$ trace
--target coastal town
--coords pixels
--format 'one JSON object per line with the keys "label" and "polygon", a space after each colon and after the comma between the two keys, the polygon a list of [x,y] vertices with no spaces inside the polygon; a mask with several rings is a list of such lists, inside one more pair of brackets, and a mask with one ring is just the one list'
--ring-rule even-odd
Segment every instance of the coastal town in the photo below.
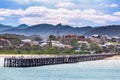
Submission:
{"label": "coastal town", "polygon": [[0,80],[120,80],[120,0],[0,0]]}
{"label": "coastal town", "polygon": [[15,35],[16,34],[1,34],[0,37],[0,54],[67,54],[89,54],[106,53],[115,53],[120,54],[120,37],[110,37],[106,35],[101,35],[95,34],[91,36],[87,37],[88,36],[82,36],[74,34],[62,35],[49,35],[47,38],[43,38],[37,35],[36,37],[35,35],[33,36]]}

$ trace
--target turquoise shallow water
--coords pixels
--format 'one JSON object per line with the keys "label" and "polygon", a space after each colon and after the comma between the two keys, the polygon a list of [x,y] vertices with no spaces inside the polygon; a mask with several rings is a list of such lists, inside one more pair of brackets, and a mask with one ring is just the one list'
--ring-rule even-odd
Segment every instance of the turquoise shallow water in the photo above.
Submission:
{"label": "turquoise shallow water", "polygon": [[101,60],[99,61],[93,61],[77,63],[72,64],[68,64],[52,65],[39,67],[23,68],[8,68],[0,67],[0,80],[120,80],[120,60],[111,60],[107,61]]}

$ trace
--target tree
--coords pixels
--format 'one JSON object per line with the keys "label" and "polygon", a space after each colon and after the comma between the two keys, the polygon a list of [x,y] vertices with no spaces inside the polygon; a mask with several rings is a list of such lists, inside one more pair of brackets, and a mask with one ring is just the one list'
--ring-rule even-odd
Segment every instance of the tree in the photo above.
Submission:
{"label": "tree", "polygon": [[78,48],[79,44],[77,39],[74,39],[70,40],[70,46],[71,44],[74,48]]}
{"label": "tree", "polygon": [[35,37],[34,40],[37,41],[41,41],[43,39],[39,37]]}
{"label": "tree", "polygon": [[49,36],[49,40],[57,40],[56,37],[57,36],[51,35]]}
{"label": "tree", "polygon": [[90,49],[91,51],[95,51],[97,53],[101,53],[103,51],[102,47],[101,47],[96,43],[91,43],[90,45]]}
{"label": "tree", "polygon": [[107,50],[108,48],[108,52],[115,52],[116,49],[115,46],[111,45],[109,46],[108,46]]}
{"label": "tree", "polygon": [[10,41],[8,42],[15,46],[17,46],[23,42],[18,38],[9,38],[8,40]]}
{"label": "tree", "polygon": [[81,50],[87,50],[88,48],[88,46],[84,43],[82,43],[81,46]]}

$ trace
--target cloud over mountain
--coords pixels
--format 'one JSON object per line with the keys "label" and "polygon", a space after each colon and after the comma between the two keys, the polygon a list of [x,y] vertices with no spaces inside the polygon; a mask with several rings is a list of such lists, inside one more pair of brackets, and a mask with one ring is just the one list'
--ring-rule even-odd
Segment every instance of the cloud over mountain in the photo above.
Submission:
{"label": "cloud over mountain", "polygon": [[73,10],[61,8],[55,9],[53,9],[45,7],[35,6],[31,6],[33,7],[30,7],[26,9],[15,9],[17,10],[9,9],[0,9],[0,16],[2,16],[1,20],[4,20],[4,17],[19,17],[19,23],[23,24],[24,23],[29,25],[42,24],[40,23],[56,24],[60,23],[64,24],[68,24],[73,25],[78,23],[75,20],[81,21],[82,20],[90,21],[94,23],[103,24],[105,24],[107,22],[116,21],[120,21],[120,15],[119,17],[118,13],[110,14],[106,14],[100,11],[99,11],[92,9],[83,10],[75,9]]}
{"label": "cloud over mountain", "polygon": [[93,1],[87,0],[1,0],[0,3],[0,22],[4,24],[4,23],[7,24],[14,25],[21,24],[25,24],[32,25],[44,23],[53,24],[59,24],[57,23],[67,24],[75,26],[82,26],[91,25],[96,26],[105,25],[110,24],[108,25],[116,24],[120,24],[120,14],[119,16],[120,8],[120,2],[119,4],[120,0],[91,0]]}

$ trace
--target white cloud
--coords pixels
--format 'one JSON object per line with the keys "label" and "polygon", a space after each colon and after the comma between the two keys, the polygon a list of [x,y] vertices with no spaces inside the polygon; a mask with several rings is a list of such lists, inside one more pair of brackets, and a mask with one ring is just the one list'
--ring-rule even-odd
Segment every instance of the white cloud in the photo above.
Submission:
{"label": "white cloud", "polygon": [[56,4],[56,7],[67,8],[69,8],[70,6],[70,8],[75,6],[76,5],[70,2],[58,2],[60,3]]}
{"label": "white cloud", "polygon": [[116,12],[112,14],[115,14],[113,15],[120,16],[120,12]]}
{"label": "white cloud", "polygon": [[[25,17],[18,19],[20,20],[20,24],[24,23],[29,25],[33,25],[43,23],[51,24],[55,24],[55,25],[59,23],[65,24],[69,24],[69,22],[67,20],[58,18],[57,20],[53,18],[52,19],[48,18],[34,17],[35,18],[31,17]],[[53,19],[55,20],[52,20]]]}
{"label": "white cloud", "polygon": [[111,5],[110,4],[106,4],[100,3],[99,6],[102,7],[110,7]]}
{"label": "white cloud", "polygon": [[110,7],[118,7],[120,5],[113,3],[115,4],[111,4]]}
{"label": "white cloud", "polygon": [[39,24],[44,23],[55,24],[55,25],[59,23],[66,24],[74,25],[79,23],[78,22],[84,21],[88,22],[89,21],[94,23],[103,24],[104,24],[111,21],[120,21],[120,16],[117,15],[120,15],[120,12],[118,12],[111,14],[106,14],[100,11],[99,11],[92,9],[83,10],[75,9],[73,10],[61,8],[57,9],[51,9],[44,7],[36,6],[32,6],[34,7],[30,7],[24,10],[20,9],[16,10],[6,9],[0,9],[0,16],[5,17],[19,17],[20,24],[21,23],[23,23],[31,25]]}
{"label": "white cloud", "polygon": [[47,3],[51,3],[49,4],[53,3],[66,2],[71,2],[73,0],[12,0],[15,2],[19,4],[28,4],[32,2]]}
{"label": "white cloud", "polygon": [[4,9],[0,9],[0,16],[6,16],[4,17],[11,16],[17,16],[18,14],[18,16],[22,15],[20,16],[24,15],[24,10],[20,9],[16,10],[6,9],[2,8]]}
{"label": "white cloud", "polygon": [[102,3],[98,5],[101,7],[110,7],[115,8],[113,7],[118,7],[119,5],[114,3],[112,4],[104,4]]}
{"label": "white cloud", "polygon": [[23,1],[19,0],[12,0],[20,4],[27,4],[31,2],[38,2],[47,3],[52,1],[54,0],[21,0]]}
{"label": "white cloud", "polygon": [[[32,8],[28,8],[26,11],[30,14],[34,14],[39,16],[35,17],[25,17],[20,19],[21,24],[22,23],[25,23],[26,21],[26,24],[30,24],[30,25],[42,23],[58,24],[59,23],[67,24],[71,23],[71,20],[74,25],[76,22],[72,21],[73,19],[76,20],[74,19],[79,20],[84,20],[89,21],[100,24],[104,24],[109,21],[120,21],[120,18],[114,15],[106,14],[103,13],[92,9],[86,10],[80,11],[82,10],[70,10],[62,8],[58,9],[50,9],[43,7],[30,7]],[[31,12],[29,11],[32,10],[36,10],[34,9],[36,8],[37,11],[38,9],[38,12],[35,11]]]}
{"label": "white cloud", "polygon": [[85,10],[81,13],[84,15],[94,15],[92,14],[96,15],[94,14],[98,15],[97,14],[99,15],[104,14],[102,12],[94,10],[95,9],[87,9],[89,10]]}
{"label": "white cloud", "polygon": [[106,22],[113,21],[120,21],[120,18],[116,16],[110,15],[104,15],[106,14],[101,15],[95,14],[97,15],[93,14],[91,15],[83,15],[82,17],[83,19],[91,21],[95,23],[101,24],[105,24]]}
{"label": "white cloud", "polygon": [[1,18],[0,16],[0,21],[2,21],[6,19],[2,17]]}

